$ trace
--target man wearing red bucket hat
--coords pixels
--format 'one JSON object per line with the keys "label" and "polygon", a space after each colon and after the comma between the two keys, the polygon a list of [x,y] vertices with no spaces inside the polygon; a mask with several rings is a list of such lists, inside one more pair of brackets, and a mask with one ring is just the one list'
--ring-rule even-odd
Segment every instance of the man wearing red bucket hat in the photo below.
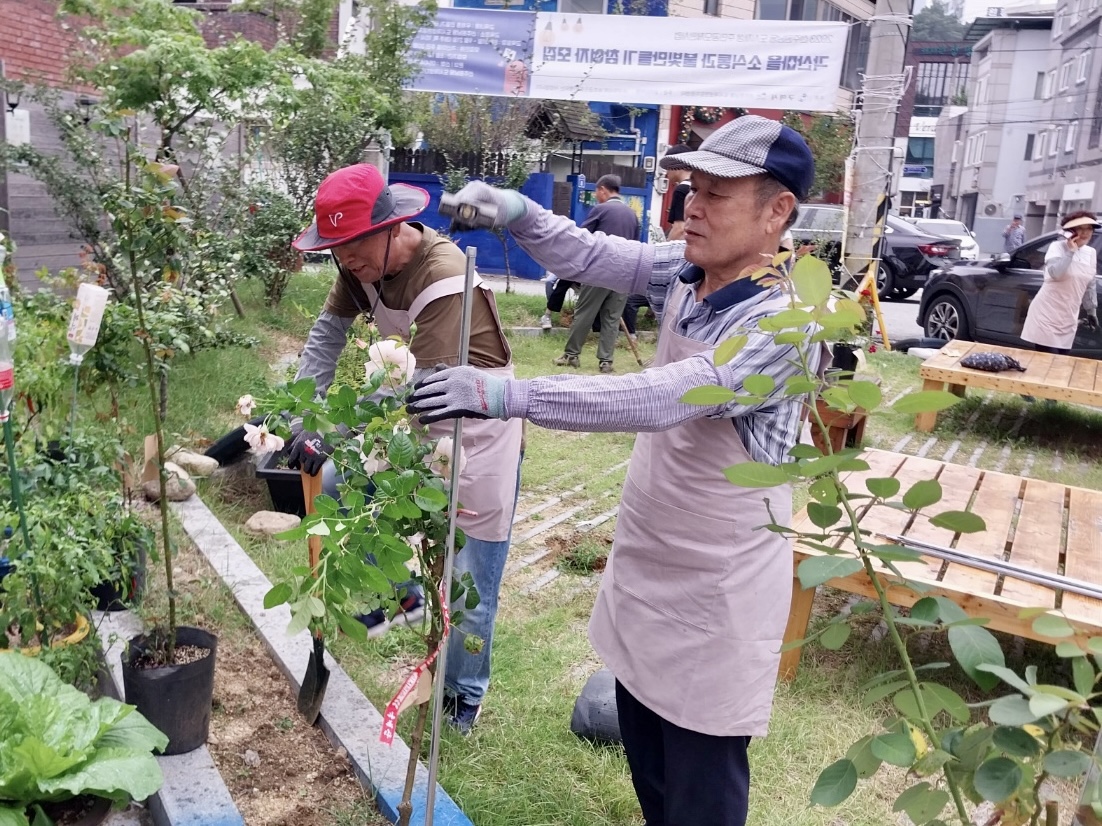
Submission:
{"label": "man wearing red bucket hat", "polygon": [[[417,333],[410,346],[419,366],[416,378],[431,372],[437,364],[458,365],[465,255],[453,242],[412,219],[425,209],[430,199],[426,190],[402,184],[387,185],[376,167],[361,163],[332,172],[320,185],[315,202],[315,221],[292,245],[300,251],[331,250],[339,273],[303,350],[297,378],[314,378],[319,394],[327,391],[354,321],[361,314],[374,323],[383,337],[397,335],[409,343],[411,326],[416,321]],[[489,681],[491,649],[500,583],[506,560],[517,491],[522,424],[491,419],[464,425],[463,447],[467,462],[459,480],[460,499],[471,513],[461,514],[458,522],[468,541],[456,558],[455,576],[470,572],[482,601],[474,611],[464,611],[463,627],[451,635],[445,682],[451,723],[466,734],[477,720]],[[477,279],[473,297],[469,355],[470,365],[496,377],[513,377],[511,353],[499,320],[492,291]],[[336,496],[337,473],[328,456],[333,450],[319,435],[297,427],[287,465],[325,476],[327,493]],[[380,610],[361,618],[372,636],[382,635],[393,621],[415,622],[424,612],[424,597],[413,583],[398,584],[402,612],[392,621]],[[485,641],[479,653],[467,651],[462,640],[469,633]],[[450,425],[429,427],[434,438],[451,434]]]}

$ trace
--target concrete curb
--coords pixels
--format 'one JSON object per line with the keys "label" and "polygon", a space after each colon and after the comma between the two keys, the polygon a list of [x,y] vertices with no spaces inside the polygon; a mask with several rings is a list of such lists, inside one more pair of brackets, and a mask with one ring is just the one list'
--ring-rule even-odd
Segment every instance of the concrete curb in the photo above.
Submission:
{"label": "concrete curb", "polygon": [[[164,786],[146,802],[156,826],[244,826],[244,820],[234,804],[206,746],[183,755],[161,756],[157,758],[165,778]],[[98,613],[94,617],[100,634],[105,657],[113,684],[113,696],[123,698],[122,653],[127,641],[143,631],[140,620],[130,612]]]}
{"label": "concrete curb", "polygon": [[[269,610],[264,608],[263,599],[272,584],[197,495],[185,501],[173,504],[173,508],[185,531],[231,591],[240,609],[247,615],[264,642],[276,664],[287,677],[296,693],[300,686],[312,646],[308,635],[287,636],[286,630],[290,620],[290,609],[285,605]],[[374,789],[380,811],[390,820],[396,822],[410,753],[408,746],[398,737],[389,748],[378,741],[383,718],[338,664],[327,654],[326,661],[331,673],[319,725],[334,745],[345,749],[360,781],[368,788]],[[434,822],[440,826],[472,826],[471,822],[445,791],[437,786]],[[419,762],[416,775],[411,826],[423,825],[428,785],[426,768]],[[177,821],[190,825],[200,821]]]}

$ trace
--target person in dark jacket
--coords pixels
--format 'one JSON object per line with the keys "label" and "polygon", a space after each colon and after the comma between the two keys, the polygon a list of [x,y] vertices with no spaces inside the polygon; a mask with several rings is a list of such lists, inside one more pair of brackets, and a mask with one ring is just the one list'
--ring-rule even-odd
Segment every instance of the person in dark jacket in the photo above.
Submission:
{"label": "person in dark jacket", "polygon": [[[601,321],[597,352],[599,368],[602,373],[613,373],[613,356],[621,319],[628,296],[601,287],[582,285],[579,290],[569,336],[563,355],[553,362],[558,366],[580,367],[580,353],[595,319]],[[591,211],[581,226],[589,231],[634,240],[639,240],[640,224],[638,216],[620,197],[621,179],[615,175],[603,175],[597,182],[595,194],[598,204]]]}

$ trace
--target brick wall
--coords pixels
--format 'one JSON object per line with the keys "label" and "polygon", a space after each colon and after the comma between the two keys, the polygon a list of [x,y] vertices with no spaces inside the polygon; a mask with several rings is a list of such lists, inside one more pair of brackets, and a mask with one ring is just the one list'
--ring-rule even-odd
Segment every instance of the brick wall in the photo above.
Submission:
{"label": "brick wall", "polygon": [[63,27],[56,17],[57,0],[0,0],[0,58],[3,62],[5,76],[21,80],[34,81],[41,79],[53,86],[64,86],[68,59],[76,45],[75,33]]}

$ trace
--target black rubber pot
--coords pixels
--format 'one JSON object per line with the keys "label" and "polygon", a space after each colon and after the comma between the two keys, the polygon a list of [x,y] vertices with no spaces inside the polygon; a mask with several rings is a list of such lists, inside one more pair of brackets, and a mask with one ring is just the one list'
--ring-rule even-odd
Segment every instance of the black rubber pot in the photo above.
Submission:
{"label": "black rubber pot", "polygon": [[96,601],[96,610],[111,612],[127,610],[140,604],[145,591],[147,555],[143,546],[138,550],[138,558],[129,561],[130,574],[126,581],[118,580],[101,582],[91,589],[90,593]]}
{"label": "black rubber pot", "polygon": [[266,482],[274,509],[279,512],[293,514],[302,517],[306,515],[301,473],[300,471],[276,466],[285,456],[288,448],[281,452],[270,453],[264,456],[256,469],[256,477]]}
{"label": "black rubber pot", "polygon": [[856,371],[858,362],[855,350],[851,346],[843,344],[834,344],[832,348],[832,354],[831,371],[837,371],[848,372],[852,373]]}
{"label": "black rubber pot", "polygon": [[177,630],[177,646],[192,645],[209,650],[209,656],[188,664],[149,668],[135,667],[134,663],[143,657],[151,644],[146,634],[132,639],[123,660],[123,677],[125,702],[132,705],[170,739],[165,754],[171,755],[190,752],[206,743],[209,732],[213,694],[217,638],[204,630],[180,626]]}

